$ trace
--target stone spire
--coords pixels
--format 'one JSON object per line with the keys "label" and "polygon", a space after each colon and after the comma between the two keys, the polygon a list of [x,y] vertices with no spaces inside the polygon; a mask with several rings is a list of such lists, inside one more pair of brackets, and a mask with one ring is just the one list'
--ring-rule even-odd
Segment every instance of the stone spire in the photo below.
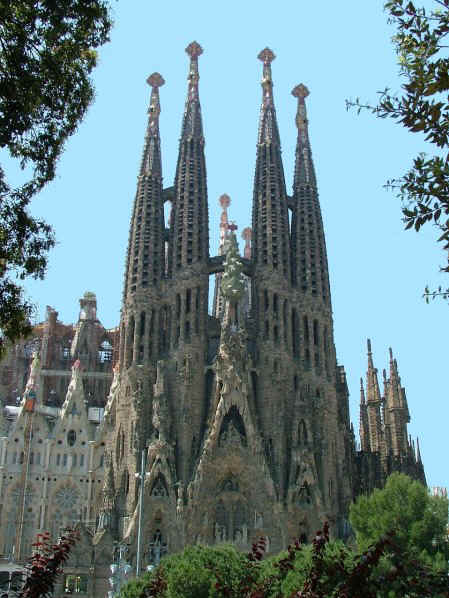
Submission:
{"label": "stone spire", "polygon": [[263,91],[261,111],[259,125],[258,144],[260,144],[272,142],[280,146],[280,138],[277,124],[273,93],[273,85],[271,67],[271,62],[275,59],[275,55],[270,48],[266,48],[259,53],[258,57],[263,63],[263,75],[261,83]]}
{"label": "stone spire", "polygon": [[303,84],[298,84],[292,91],[292,95],[298,99],[296,119],[296,124],[298,132],[295,162],[294,181],[294,187],[304,184],[310,185],[316,188],[316,177],[313,163],[308,131],[308,123],[305,99],[310,93],[307,87]]}
{"label": "stone spire", "polygon": [[[222,209],[219,228],[219,240],[218,255],[225,255],[226,249],[226,242],[229,232],[228,208],[231,203],[231,198],[225,193],[220,196],[218,201]],[[213,304],[213,314],[216,318],[221,319],[223,314],[224,303],[220,288],[221,286],[222,273],[220,272],[215,275],[214,295]]]}
{"label": "stone spire", "polygon": [[158,73],[154,73],[146,80],[151,88],[150,106],[148,110],[149,118],[140,172],[140,176],[148,174],[162,178],[162,172],[160,148],[159,117],[161,112],[159,94],[159,89],[165,82],[162,76]]}
{"label": "stone spire", "polygon": [[361,377],[360,382],[360,430],[359,430],[361,446],[361,450],[367,452],[370,450],[369,430],[368,421],[368,417],[363,383],[363,379]]}
{"label": "stone spire", "polygon": [[305,85],[299,84],[292,90],[292,95],[298,99],[298,105],[296,119],[296,125],[298,130],[295,163],[295,170],[293,188],[294,210],[292,220],[292,235],[293,275],[295,283],[303,293],[310,293],[330,306],[330,293],[326,247],[315,174],[309,140],[305,98],[309,95],[309,91]]}
{"label": "stone spire", "polygon": [[198,57],[204,52],[201,47],[195,40],[187,46],[186,51],[190,58],[190,69],[188,77],[188,90],[182,127],[181,139],[201,139],[203,142],[203,134],[201,112],[198,89],[199,80],[198,61]]}
{"label": "stone spire", "polygon": [[420,452],[419,437],[417,437],[416,440],[416,457],[417,463],[421,463],[422,464],[421,454]]}
{"label": "stone spire", "polygon": [[276,55],[267,47],[259,53],[258,57],[263,63],[262,94],[262,101],[259,124],[256,166],[255,171],[253,199],[253,259],[257,269],[265,269],[277,271],[286,279],[290,280],[290,254],[288,209],[284,175],[281,154],[280,140],[273,98],[273,86],[271,74],[271,63]]}
{"label": "stone spire", "polygon": [[135,294],[137,290],[151,286],[155,286],[165,275],[164,242],[164,223],[162,193],[162,175],[159,124],[160,105],[159,98],[159,87],[165,83],[160,73],[153,73],[146,81],[152,88],[150,102],[148,123],[132,218],[126,268],[124,298],[128,298]]}
{"label": "stone spire", "polygon": [[410,420],[406,396],[405,389],[401,387],[401,381],[399,375],[396,361],[393,357],[392,348],[389,349],[390,365],[390,376],[388,382],[385,400],[385,418],[390,428],[391,442],[391,449],[394,456],[399,457],[404,457],[407,452],[407,424]]}
{"label": "stone spire", "polygon": [[380,452],[382,443],[381,400],[376,368],[374,368],[371,347],[371,342],[369,338],[367,341],[368,355],[368,367],[366,376],[367,386],[367,409],[371,451],[376,452]]}
{"label": "stone spire", "polygon": [[198,87],[199,76],[198,71],[198,57],[204,52],[198,42],[193,42],[185,49],[190,58],[190,69],[188,79],[188,88],[182,127],[174,189],[175,195],[172,210],[170,233],[170,247],[168,265],[170,276],[175,277],[177,272],[185,272],[185,268],[199,263],[205,265],[209,257],[209,239],[206,170],[204,151],[204,141]]}

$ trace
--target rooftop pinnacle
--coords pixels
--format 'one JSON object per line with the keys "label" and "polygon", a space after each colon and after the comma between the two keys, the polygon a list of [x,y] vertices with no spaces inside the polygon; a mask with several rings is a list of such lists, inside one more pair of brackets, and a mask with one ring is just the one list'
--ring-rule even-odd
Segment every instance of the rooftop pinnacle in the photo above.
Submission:
{"label": "rooftop pinnacle", "polygon": [[150,105],[148,111],[150,115],[149,120],[149,126],[150,132],[154,132],[158,125],[158,121],[161,109],[160,108],[159,93],[158,88],[165,84],[165,80],[163,78],[159,73],[155,72],[147,78],[148,85],[152,88],[150,101]]}
{"label": "rooftop pinnacle", "polygon": [[298,98],[298,105],[296,119],[296,124],[298,129],[306,129],[307,125],[307,116],[306,112],[305,99],[310,93],[308,89],[305,85],[301,83],[294,88],[291,93],[294,97]]}
{"label": "rooftop pinnacle", "polygon": [[316,180],[312,158],[310,144],[308,134],[308,123],[305,99],[310,93],[308,88],[302,83],[295,86],[291,93],[298,101],[296,117],[296,124],[298,131],[295,170],[295,181],[293,185],[310,184],[316,187]]}
{"label": "rooftop pinnacle", "polygon": [[159,96],[159,89],[165,82],[163,78],[160,74],[155,72],[148,77],[146,81],[151,88],[151,93],[150,102],[148,110],[148,123],[140,172],[140,175],[152,175],[158,177],[162,177],[162,171],[160,151],[159,118],[161,110]]}
{"label": "rooftop pinnacle", "polygon": [[272,50],[267,47],[258,54],[258,59],[263,62],[263,77],[261,83],[264,91],[263,100],[264,105],[272,104],[273,100],[272,87],[273,86],[271,72],[271,63],[276,57]]}
{"label": "rooftop pinnacle", "polygon": [[190,57],[190,70],[188,78],[189,82],[189,99],[193,100],[197,99],[198,89],[199,76],[198,67],[198,58],[203,52],[202,48],[195,40],[189,44],[185,50]]}
{"label": "rooftop pinnacle", "polygon": [[184,114],[181,138],[185,140],[196,138],[203,140],[203,136],[198,88],[199,81],[198,62],[198,57],[204,52],[201,47],[195,40],[189,44],[185,50],[190,58],[190,63],[188,79],[188,88]]}

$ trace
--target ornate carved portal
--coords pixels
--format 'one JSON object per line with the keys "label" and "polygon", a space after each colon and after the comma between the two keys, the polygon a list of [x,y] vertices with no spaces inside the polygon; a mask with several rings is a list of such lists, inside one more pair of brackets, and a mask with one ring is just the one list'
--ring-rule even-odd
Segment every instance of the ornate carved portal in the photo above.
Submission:
{"label": "ornate carved portal", "polygon": [[[229,542],[234,543],[238,546],[245,546],[248,544],[249,526],[249,518],[247,506],[239,497],[225,496],[218,501],[215,511],[214,534],[215,543]],[[225,492],[227,494],[234,491],[226,487]]]}

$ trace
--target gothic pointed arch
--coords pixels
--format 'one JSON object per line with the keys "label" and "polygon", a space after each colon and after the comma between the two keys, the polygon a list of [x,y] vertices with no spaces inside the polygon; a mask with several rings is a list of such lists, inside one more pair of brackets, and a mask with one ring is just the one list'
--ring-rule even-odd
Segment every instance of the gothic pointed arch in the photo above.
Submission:
{"label": "gothic pointed arch", "polygon": [[245,424],[241,415],[236,405],[232,405],[231,407],[224,417],[222,421],[219,436],[219,445],[228,444],[242,444],[243,446],[247,446],[247,436]]}

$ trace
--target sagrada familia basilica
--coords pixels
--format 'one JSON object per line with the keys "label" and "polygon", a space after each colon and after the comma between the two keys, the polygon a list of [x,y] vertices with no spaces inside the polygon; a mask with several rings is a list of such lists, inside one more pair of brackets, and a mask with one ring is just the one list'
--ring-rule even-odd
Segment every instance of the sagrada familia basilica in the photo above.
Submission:
{"label": "sagrada familia basilica", "polygon": [[[159,125],[161,76],[156,72],[147,79],[151,89],[148,123],[131,220],[120,326],[108,331],[97,319],[96,295],[87,292],[80,300],[80,316],[75,326],[61,323],[55,310],[48,307],[46,321],[34,328],[33,336],[13,347],[0,365],[0,518],[0,551],[4,558],[20,561],[29,556],[36,534],[49,530],[55,538],[68,526],[77,526],[81,533],[58,591],[96,596],[106,592],[116,543],[126,543],[126,560],[136,567],[137,537],[141,529],[140,568],[157,563],[164,554],[175,552],[190,544],[230,543],[246,551],[256,537],[266,536],[269,553],[282,550],[295,538],[309,539],[326,519],[334,536],[346,538],[351,532],[347,519],[349,505],[356,496],[382,486],[391,471],[402,471],[426,483],[419,448],[408,436],[409,409],[392,352],[381,391],[368,340],[368,366],[360,404],[360,444],[356,441],[350,419],[345,371],[336,358],[326,247],[308,129],[305,84],[295,86],[297,140],[292,193],[286,190],[274,100],[271,66],[275,56],[267,47],[258,56],[263,65],[262,92],[252,206],[252,227],[243,230],[244,252],[240,256],[234,226],[228,219],[229,197],[222,194],[219,255],[210,256],[207,187],[198,64],[202,49],[195,41],[186,48],[190,61],[188,85],[174,186],[163,188]],[[209,276],[216,277],[211,314],[209,309]],[[164,203],[171,203],[171,218],[164,220]]]}

